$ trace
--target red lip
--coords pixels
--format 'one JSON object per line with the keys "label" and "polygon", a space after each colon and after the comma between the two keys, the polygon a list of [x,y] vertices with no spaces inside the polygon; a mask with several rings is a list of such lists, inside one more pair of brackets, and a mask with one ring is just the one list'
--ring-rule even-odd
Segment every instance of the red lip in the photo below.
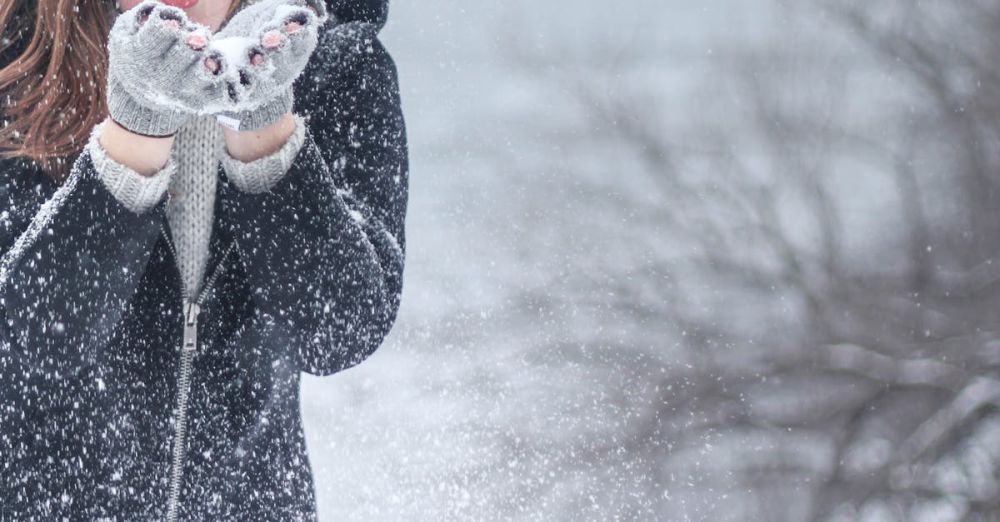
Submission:
{"label": "red lip", "polygon": [[183,9],[189,8],[197,4],[199,0],[163,0],[165,4]]}

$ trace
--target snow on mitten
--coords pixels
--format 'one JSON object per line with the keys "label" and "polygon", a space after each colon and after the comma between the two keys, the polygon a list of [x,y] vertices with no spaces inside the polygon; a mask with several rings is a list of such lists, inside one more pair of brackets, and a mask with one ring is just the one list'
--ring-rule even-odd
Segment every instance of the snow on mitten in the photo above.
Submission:
{"label": "snow on mitten", "polygon": [[220,99],[224,93],[224,85],[218,72],[223,65],[221,56],[212,53],[208,46],[211,35],[209,28],[189,21],[183,10],[154,1],[144,1],[117,17],[109,35],[108,49],[109,55],[107,102],[111,117],[119,124],[135,133],[152,136],[168,136],[174,134],[189,117],[199,111],[207,100]]}
{"label": "snow on mitten", "polygon": [[293,108],[292,84],[305,68],[317,44],[319,28],[329,19],[324,0],[262,0],[238,11],[225,26],[213,36],[210,48],[223,56],[226,66],[221,74],[226,84],[228,99],[222,106],[209,106],[210,112],[218,115],[220,123],[236,130],[253,130],[269,126]]}

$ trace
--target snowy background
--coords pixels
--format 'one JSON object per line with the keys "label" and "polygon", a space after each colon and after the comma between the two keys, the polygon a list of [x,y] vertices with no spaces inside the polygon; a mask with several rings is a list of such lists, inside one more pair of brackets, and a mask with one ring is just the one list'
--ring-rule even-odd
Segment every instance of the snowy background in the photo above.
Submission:
{"label": "snowy background", "polygon": [[303,409],[323,520],[713,520],[992,520],[1000,514],[1000,379],[1000,307],[1000,200],[1000,1],[640,0],[609,2],[554,0],[394,0],[383,40],[398,64],[411,148],[408,254],[401,316],[387,343],[362,365],[332,377],[305,379]]}

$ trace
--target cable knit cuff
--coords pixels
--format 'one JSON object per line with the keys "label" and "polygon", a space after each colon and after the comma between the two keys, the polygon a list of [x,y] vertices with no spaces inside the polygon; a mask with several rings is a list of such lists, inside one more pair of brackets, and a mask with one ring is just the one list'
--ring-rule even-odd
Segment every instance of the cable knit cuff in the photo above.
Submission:
{"label": "cable knit cuff", "polygon": [[164,167],[151,176],[144,176],[132,169],[112,159],[101,146],[98,140],[101,130],[106,123],[102,122],[94,127],[86,146],[90,153],[91,158],[102,182],[119,202],[135,213],[140,214],[155,206],[163,197],[169,185],[172,175],[177,170],[177,165],[172,153]]}
{"label": "cable knit cuff", "polygon": [[295,129],[284,145],[277,151],[267,156],[248,162],[242,162],[232,157],[227,150],[223,153],[221,162],[228,178],[238,190],[249,193],[261,193],[266,192],[276,185],[289,169],[305,140],[305,121],[299,114],[293,114],[296,124]]}

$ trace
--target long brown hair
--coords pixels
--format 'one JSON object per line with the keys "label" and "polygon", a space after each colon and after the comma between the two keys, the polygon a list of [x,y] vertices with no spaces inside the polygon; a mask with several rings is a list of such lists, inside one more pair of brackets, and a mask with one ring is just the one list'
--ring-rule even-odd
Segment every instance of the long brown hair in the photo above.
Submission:
{"label": "long brown hair", "polygon": [[[23,157],[34,161],[59,183],[66,178],[76,157],[81,153],[94,126],[106,118],[107,39],[116,11],[116,0],[1,0],[0,8],[0,57],[13,49],[23,49],[17,57],[7,63],[0,63],[0,109],[4,118],[0,133],[0,158]],[[243,1],[234,0],[226,16],[227,21]]]}

